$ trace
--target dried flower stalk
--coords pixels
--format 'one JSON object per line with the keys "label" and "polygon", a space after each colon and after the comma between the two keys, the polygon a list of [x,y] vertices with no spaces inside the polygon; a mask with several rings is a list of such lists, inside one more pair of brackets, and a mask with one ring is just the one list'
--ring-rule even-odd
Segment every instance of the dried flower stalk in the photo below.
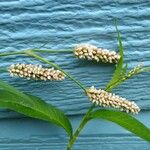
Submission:
{"label": "dried flower stalk", "polygon": [[106,49],[98,48],[95,46],[87,44],[80,44],[82,45],[78,45],[75,49],[74,52],[75,56],[76,56],[81,59],[83,59],[94,60],[98,62],[101,61],[105,63],[117,63],[119,61],[120,57],[121,56],[114,51],[110,51]]}
{"label": "dried flower stalk", "polygon": [[59,70],[55,70],[54,68],[44,68],[40,65],[24,64],[14,64],[10,66],[8,70],[12,76],[18,76],[24,78],[30,79],[41,80],[52,80],[50,81],[57,80],[64,80],[65,78],[65,74]]}
{"label": "dried flower stalk", "polygon": [[101,89],[98,90],[93,86],[88,89],[87,90],[87,94],[91,101],[96,104],[104,107],[111,107],[119,109],[120,111],[124,111],[128,113],[131,112],[129,113],[137,114],[140,110],[140,108],[135,104],[137,103],[133,102],[126,100],[126,99],[116,95],[112,93],[109,93]]}

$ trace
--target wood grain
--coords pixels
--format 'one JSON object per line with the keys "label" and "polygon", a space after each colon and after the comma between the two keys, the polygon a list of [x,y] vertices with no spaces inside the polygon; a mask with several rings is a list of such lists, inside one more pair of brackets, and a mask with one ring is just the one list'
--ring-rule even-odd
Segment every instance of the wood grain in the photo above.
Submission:
{"label": "wood grain", "polygon": [[[0,0],[0,53],[12,51],[18,51],[30,48],[37,48],[48,42],[44,49],[73,49],[76,44],[83,43],[89,43],[101,47],[118,50],[118,46],[116,38],[116,33],[113,22],[116,17],[119,23],[118,27],[121,32],[125,48],[125,61],[129,63],[130,68],[142,61],[146,67],[150,65],[150,4],[150,0],[126,0],[118,1],[106,0],[108,1],[98,0],[87,1],[79,0],[74,1],[72,0],[61,1],[47,0]],[[7,110],[0,110],[0,127],[1,131],[0,138],[0,149],[5,150],[30,150],[65,149],[65,145],[67,141],[63,131],[48,124],[37,122],[29,119],[29,124],[27,118],[14,112]],[[81,118],[80,114],[84,114],[91,104],[82,91],[68,79],[63,82],[39,82],[29,81],[22,79],[10,77],[8,73],[1,73],[0,78],[10,83],[20,90],[34,94],[42,98],[49,103],[53,104],[61,109],[75,121],[76,126]],[[150,150],[149,144],[134,137],[129,135],[126,131],[119,128],[114,129],[112,124],[110,125],[101,122],[105,128],[96,128],[98,133],[94,132],[96,124],[94,121],[90,128],[87,128],[79,139],[74,148],[75,150],[90,149],[88,150],[97,149],[118,150],[122,149],[133,150]],[[78,60],[71,54],[43,54],[44,57],[58,64],[70,74],[75,77],[88,87],[94,85],[98,88],[103,88],[110,79],[115,69],[115,65],[107,65],[103,64]],[[130,100],[134,100],[142,109],[141,119],[150,127],[149,121],[150,107],[150,83],[149,72],[139,75],[115,89],[114,92]],[[31,63],[39,63],[35,59],[19,56],[13,56],[0,58],[0,67],[7,67],[11,64],[20,62]],[[109,132],[104,132],[110,128]]]}

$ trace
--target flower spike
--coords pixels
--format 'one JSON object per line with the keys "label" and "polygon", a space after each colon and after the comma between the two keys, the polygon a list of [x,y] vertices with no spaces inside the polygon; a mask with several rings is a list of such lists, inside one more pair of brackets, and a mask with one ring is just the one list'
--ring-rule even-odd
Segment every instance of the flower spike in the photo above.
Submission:
{"label": "flower spike", "polygon": [[81,59],[83,59],[94,60],[98,62],[101,61],[105,63],[117,63],[119,61],[120,57],[121,56],[114,51],[110,51],[106,49],[98,48],[95,46],[87,44],[81,44],[83,45],[79,45],[75,48],[74,52],[75,56],[76,56]]}
{"label": "flower spike", "polygon": [[24,64],[14,64],[10,66],[8,70],[12,76],[18,76],[24,78],[38,80],[49,80],[53,81],[54,80],[64,80],[65,78],[65,74],[59,70],[54,70],[54,68],[44,68],[40,65]]}
{"label": "flower spike", "polygon": [[135,104],[137,103],[133,102],[126,100],[126,99],[111,93],[109,93],[101,89],[98,90],[93,86],[88,89],[87,90],[87,94],[91,101],[96,104],[104,107],[111,107],[119,109],[120,111],[124,111],[128,113],[130,113],[137,114],[140,110],[140,108]]}

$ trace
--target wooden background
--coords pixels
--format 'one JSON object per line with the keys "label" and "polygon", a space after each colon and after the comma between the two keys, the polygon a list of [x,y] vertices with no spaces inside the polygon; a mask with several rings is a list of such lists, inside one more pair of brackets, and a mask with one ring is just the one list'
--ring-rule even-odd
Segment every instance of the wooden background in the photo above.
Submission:
{"label": "wooden background", "polygon": [[[11,51],[19,51],[23,49],[33,48],[37,48],[45,43],[50,42],[43,48],[62,49],[72,49],[76,44],[83,43],[89,43],[101,47],[117,50],[116,32],[114,27],[113,20],[116,17],[119,21],[119,29],[123,38],[125,49],[125,61],[129,63],[129,68],[131,68],[139,62],[143,62],[145,66],[150,66],[150,1],[148,0],[96,0],[34,0],[0,0],[0,53]],[[25,117],[9,110],[0,110],[0,150],[65,150],[68,138],[63,130],[57,127],[52,124]],[[10,83],[19,89],[36,95],[40,97],[63,110],[70,118],[75,129],[84,114],[91,104],[79,88],[68,79],[63,82],[36,82],[10,77],[8,73],[1,73],[0,78]],[[150,144],[134,136],[120,127],[112,123],[101,120],[96,120],[88,124],[79,137],[73,148],[75,150],[137,150],[150,150]],[[82,61],[78,60],[71,54],[45,54],[44,56],[58,64],[64,69],[79,80],[83,82],[86,86],[104,87],[111,77],[115,68],[113,65],[106,65],[98,63]],[[134,100],[142,109],[141,113],[136,117],[150,128],[150,79],[148,73],[139,75],[115,89],[114,92],[129,99]],[[17,56],[13,56],[0,58],[0,67],[6,67],[13,63],[19,62],[34,63],[38,63],[33,59]]]}

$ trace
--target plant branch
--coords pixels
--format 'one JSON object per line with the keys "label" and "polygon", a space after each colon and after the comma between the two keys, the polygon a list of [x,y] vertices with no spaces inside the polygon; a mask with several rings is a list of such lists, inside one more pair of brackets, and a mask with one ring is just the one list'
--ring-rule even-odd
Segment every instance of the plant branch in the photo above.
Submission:
{"label": "plant branch", "polygon": [[14,55],[21,54],[25,54],[25,51],[20,51],[22,52],[13,52],[5,53],[1,53],[0,56],[5,56]]}
{"label": "plant branch", "polygon": [[57,50],[43,49],[44,50],[38,49],[31,49],[32,52],[38,52],[51,53],[66,53],[71,52],[71,53],[75,50]]}
{"label": "plant branch", "polygon": [[[67,150],[71,150],[72,146],[76,140],[76,139],[83,128],[88,121],[89,120],[89,116],[93,109],[94,107],[95,109],[95,105],[92,105],[91,107],[87,112],[83,118],[79,126],[75,132],[74,134],[69,141],[68,145],[67,146]],[[128,76],[128,74],[124,76],[124,78],[119,79],[115,82],[110,85],[109,87],[105,88],[105,91],[109,92],[114,88],[118,86],[118,84],[120,84],[126,80],[127,80],[134,75],[135,75],[141,72],[145,71],[149,71],[150,68],[148,66],[146,69],[144,68],[139,69],[136,73],[130,76]]]}
{"label": "plant branch", "polygon": [[62,69],[56,64],[40,56],[36,54],[31,50],[27,50],[29,51],[26,51],[26,54],[35,58],[38,60],[39,60],[50,65],[51,66],[52,66],[57,69],[61,71],[69,78],[73,81],[82,89],[86,92],[86,88],[81,82],[77,80],[69,74]]}
{"label": "plant branch", "polygon": [[69,74],[62,69],[56,64],[51,62],[44,58],[34,53],[35,52],[48,52],[52,53],[63,52],[73,52],[73,50],[59,50],[61,51],[55,50],[42,50],[36,49],[32,49],[30,50],[24,50],[20,52],[12,52],[0,54],[0,56],[6,56],[13,55],[22,54],[26,54],[35,58],[48,64],[60,70],[61,71],[69,78],[73,81],[82,89],[86,92],[86,88],[85,87],[81,82],[77,80]]}
{"label": "plant branch", "polygon": [[20,54],[24,54],[29,51],[36,52],[49,53],[69,53],[69,52],[73,53],[74,50],[57,50],[45,49],[41,50],[43,49],[32,49],[28,50],[23,50],[19,52],[14,52],[4,53],[0,53],[0,57],[3,56],[15,55]]}
{"label": "plant branch", "polygon": [[[117,79],[117,80],[108,86],[108,87],[104,90],[109,91],[115,87],[116,87],[123,82],[138,74],[142,72],[150,71],[150,67],[140,67],[142,68],[137,68],[136,72],[134,67],[132,70],[131,70],[126,74]],[[134,73],[131,73],[132,72]]]}
{"label": "plant branch", "polygon": [[[80,123],[79,127],[77,129],[72,137],[71,137],[67,146],[67,150],[71,150],[72,147],[77,138],[81,131],[83,129],[85,125],[88,121],[89,120],[89,116],[93,109],[95,108],[95,104],[93,104],[86,113],[81,122]],[[107,91],[110,89],[105,89]]]}
{"label": "plant branch", "polygon": [[150,67],[145,67],[141,69],[141,72],[150,72]]}

